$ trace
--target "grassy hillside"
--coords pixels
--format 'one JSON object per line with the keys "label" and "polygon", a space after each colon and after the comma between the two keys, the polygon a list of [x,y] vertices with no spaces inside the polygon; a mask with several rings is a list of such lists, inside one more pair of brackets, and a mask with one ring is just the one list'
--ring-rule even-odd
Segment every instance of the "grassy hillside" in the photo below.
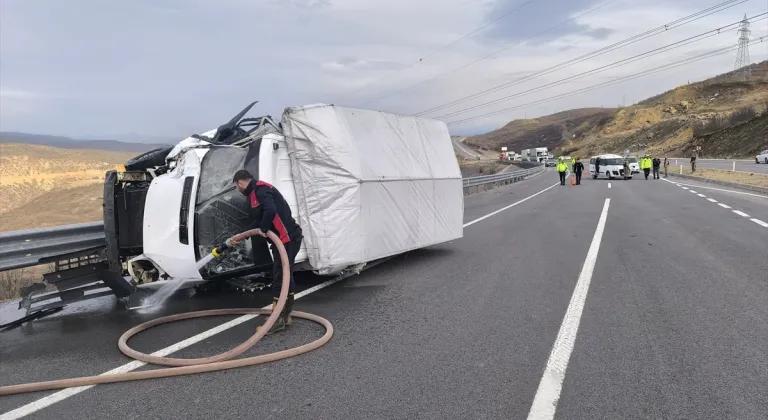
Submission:
{"label": "grassy hillside", "polygon": [[4,231],[100,220],[102,187],[105,172],[133,157],[136,153],[116,152],[81,149],[77,150],[35,145],[5,143],[0,145],[0,222],[0,230]]}
{"label": "grassy hillside", "polygon": [[732,73],[725,74],[677,88],[652,97],[632,106],[619,109],[577,109],[531,120],[515,120],[498,130],[466,140],[474,145],[498,148],[503,145],[511,146],[512,150],[538,146],[556,147],[555,153],[585,157],[601,153],[622,153],[627,149],[636,154],[645,152],[658,155],[691,154],[696,146],[702,146],[701,157],[752,157],[755,153],[768,147],[765,116],[768,109],[768,60],[751,66],[751,78],[742,81]]}

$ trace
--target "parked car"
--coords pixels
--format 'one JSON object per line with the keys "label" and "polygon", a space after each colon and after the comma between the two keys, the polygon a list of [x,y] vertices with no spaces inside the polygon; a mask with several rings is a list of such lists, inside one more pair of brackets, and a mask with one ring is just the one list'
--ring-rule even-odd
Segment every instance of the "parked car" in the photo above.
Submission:
{"label": "parked car", "polygon": [[[624,170],[624,158],[621,156],[613,154],[605,154],[591,157],[589,163],[589,173],[593,179],[597,179],[599,177],[604,177],[608,179],[621,178],[628,179],[632,179],[632,173],[625,177]],[[599,172],[595,172],[595,165],[598,158],[600,159]],[[630,172],[634,172],[633,171],[630,163]]]}
{"label": "parked car", "polygon": [[550,159],[545,161],[545,167],[552,167],[556,166],[556,161],[554,159]]}
{"label": "parked car", "polygon": [[764,163],[768,164],[768,150],[763,150],[761,153],[756,156],[756,163]]}

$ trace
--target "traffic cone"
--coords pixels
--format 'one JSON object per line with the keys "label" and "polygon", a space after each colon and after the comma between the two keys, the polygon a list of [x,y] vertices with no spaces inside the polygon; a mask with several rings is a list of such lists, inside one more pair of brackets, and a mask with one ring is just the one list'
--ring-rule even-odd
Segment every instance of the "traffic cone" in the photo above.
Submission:
{"label": "traffic cone", "polygon": [[588,176],[588,173],[585,169],[583,172],[583,176],[586,177]]}
{"label": "traffic cone", "polygon": [[575,175],[572,175],[570,178],[570,183],[573,187],[575,184]]}

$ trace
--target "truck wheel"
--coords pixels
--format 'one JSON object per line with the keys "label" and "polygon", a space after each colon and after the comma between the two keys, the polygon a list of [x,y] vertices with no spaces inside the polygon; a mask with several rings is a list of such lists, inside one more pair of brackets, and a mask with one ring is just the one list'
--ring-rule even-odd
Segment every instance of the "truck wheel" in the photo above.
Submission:
{"label": "truck wheel", "polygon": [[160,148],[154,149],[139,155],[127,161],[124,165],[127,171],[139,171],[154,167],[163,166],[165,163],[165,158],[173,148],[173,145]]}

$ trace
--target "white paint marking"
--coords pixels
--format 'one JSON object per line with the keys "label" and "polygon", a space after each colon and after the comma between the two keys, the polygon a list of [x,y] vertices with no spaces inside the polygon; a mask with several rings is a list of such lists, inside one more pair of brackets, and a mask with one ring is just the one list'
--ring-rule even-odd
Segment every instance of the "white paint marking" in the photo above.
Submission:
{"label": "white paint marking", "polygon": [[697,194],[699,197],[706,198],[706,195],[702,194],[698,193],[700,194]]}
{"label": "white paint marking", "polygon": [[[83,392],[95,386],[95,385],[64,389],[13,410],[0,415],[0,420],[16,420]],[[151,354],[155,356],[167,356],[211,337],[257,317],[259,315],[244,315],[239,317],[172,345]],[[559,182],[545,189],[489,214],[464,224],[464,228],[491,217],[541,194],[559,185]],[[342,281],[347,277],[339,276],[298,293],[293,298],[298,299]],[[146,363],[138,361],[133,361],[101,374],[100,376],[129,372],[144,367]],[[267,305],[261,309],[269,309],[272,305]]]}
{"label": "white paint marking", "polygon": [[694,194],[696,194],[698,193],[694,190],[690,190],[688,191]]}
{"label": "white paint marking", "polygon": [[611,184],[609,181],[608,186],[609,190],[611,188]]}
{"label": "white paint marking", "polygon": [[685,187],[681,187],[685,190],[689,190],[689,188]]}
{"label": "white paint marking", "polygon": [[765,222],[761,220],[754,218],[750,219],[750,220],[766,228],[768,228],[768,223]]}
{"label": "white paint marking", "polygon": [[[702,189],[706,189],[718,191],[731,193],[745,195],[762,198],[768,199],[767,195],[756,194],[738,191],[722,189],[718,188],[696,185],[680,183],[676,183],[665,179],[663,180],[679,186],[686,185]],[[682,188],[689,189],[683,186]]]}
{"label": "white paint marking", "polygon": [[722,207],[727,209],[731,209],[731,207],[727,205],[722,203],[718,203],[718,205]]}
{"label": "white paint marking", "polygon": [[734,213],[743,217],[750,217],[749,215],[745,213],[738,210],[733,210]]}
{"label": "white paint marking", "polygon": [[481,221],[500,213],[519,204],[524,202],[545,192],[555,187],[560,185],[559,182],[545,189],[525,198],[505,207],[495,211],[489,214],[469,222],[462,226],[467,227]]}
{"label": "white paint marking", "polygon": [[570,356],[573,349],[580,322],[580,318],[583,310],[603,234],[609,207],[610,199],[606,199],[599,221],[574,291],[550,355],[527,418],[531,420],[553,419],[555,414]]}
{"label": "white paint marking", "polygon": [[707,198],[707,200],[713,203],[717,203],[718,201],[714,199],[710,198]]}

